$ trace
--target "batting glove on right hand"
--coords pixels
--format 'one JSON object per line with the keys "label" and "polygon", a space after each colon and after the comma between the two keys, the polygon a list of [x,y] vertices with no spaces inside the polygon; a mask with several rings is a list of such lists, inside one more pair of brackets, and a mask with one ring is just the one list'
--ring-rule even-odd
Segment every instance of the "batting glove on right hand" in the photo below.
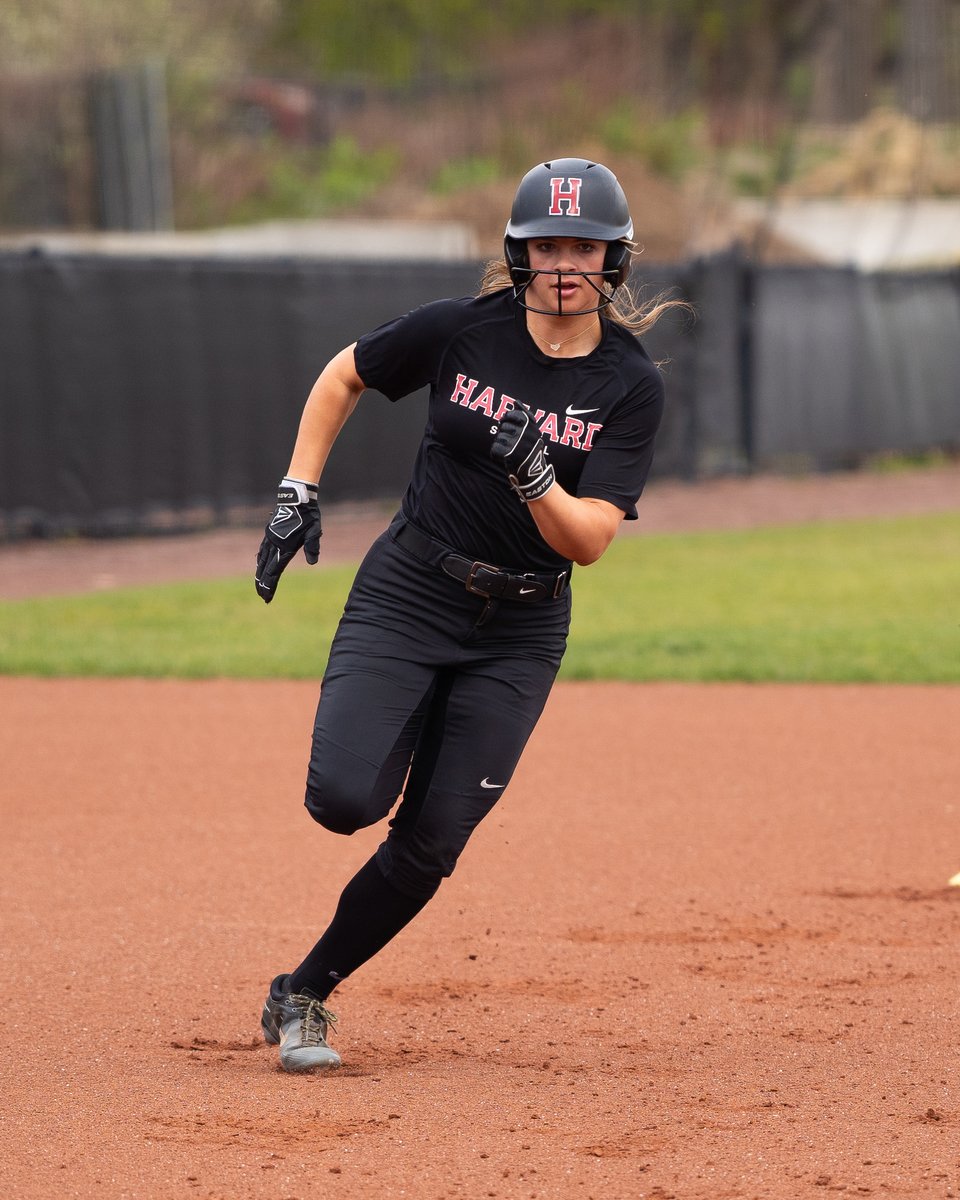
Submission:
{"label": "batting glove on right hand", "polygon": [[503,414],[489,454],[505,467],[511,485],[525,503],[539,498],[547,493],[556,481],[554,468],[548,459],[548,450],[529,411],[525,406],[518,404]]}
{"label": "batting glove on right hand", "polygon": [[312,565],[317,563],[322,532],[317,485],[285,477],[278,488],[277,506],[268,524],[258,553],[255,583],[258,595],[268,604],[274,598],[280,575],[302,546],[306,561]]}

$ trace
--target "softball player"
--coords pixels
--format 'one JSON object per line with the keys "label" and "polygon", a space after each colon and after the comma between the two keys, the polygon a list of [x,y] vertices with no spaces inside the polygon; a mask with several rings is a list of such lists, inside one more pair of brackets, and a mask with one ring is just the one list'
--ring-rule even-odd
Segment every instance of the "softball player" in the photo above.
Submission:
{"label": "softball player", "polygon": [[262,1013],[262,1030],[288,1072],[337,1066],[341,1058],[326,1040],[334,1016],[325,1005],[335,987],[382,948],[423,908],[453,869],[472,831],[502,796],[546,701],[564,653],[570,617],[572,564],[591,564],[603,554],[624,518],[635,519],[663,406],[662,377],[637,339],[674,300],[638,308],[622,288],[629,272],[633,227],[625,196],[614,174],[601,164],[570,158],[539,164],[521,180],[506,229],[504,260],[489,264],[478,296],[429,303],[376,329],[332,358],[307,398],[291,462],[257,557],[256,587],[264,602],[272,601],[282,571],[299,549],[315,564],[321,535],[317,484],[334,441],[366,388],[376,389],[395,402],[429,384],[429,414],[413,473],[400,510],[359,568],[334,640],[317,710],[306,788],[306,809],[327,830],[346,835],[384,819],[400,800],[378,852],[347,884],[329,926],[298,967],[273,979]]}

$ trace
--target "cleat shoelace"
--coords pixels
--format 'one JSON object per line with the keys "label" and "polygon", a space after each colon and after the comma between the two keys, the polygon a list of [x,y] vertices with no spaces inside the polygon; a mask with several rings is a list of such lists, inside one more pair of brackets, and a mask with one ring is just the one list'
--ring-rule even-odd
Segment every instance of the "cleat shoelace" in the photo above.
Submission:
{"label": "cleat shoelace", "polygon": [[319,1045],[325,1042],[327,1027],[336,1025],[337,1017],[318,1000],[303,994],[292,994],[287,997],[288,1002],[293,1004],[300,1010],[301,1032],[303,1046]]}

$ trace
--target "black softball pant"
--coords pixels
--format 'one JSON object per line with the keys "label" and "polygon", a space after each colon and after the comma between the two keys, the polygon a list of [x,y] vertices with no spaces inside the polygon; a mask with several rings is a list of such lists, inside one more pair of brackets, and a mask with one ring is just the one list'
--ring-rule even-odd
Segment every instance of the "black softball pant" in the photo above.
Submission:
{"label": "black softball pant", "polygon": [[487,602],[435,567],[424,564],[393,540],[397,521],[372,546],[358,572],[332,647],[317,711],[305,803],[312,816],[329,830],[347,835],[384,819],[403,795],[376,856],[377,867],[393,889],[424,903],[452,871],[471,833],[502,795],[545,704],[565,649],[570,617],[570,593],[534,604],[506,600]]}

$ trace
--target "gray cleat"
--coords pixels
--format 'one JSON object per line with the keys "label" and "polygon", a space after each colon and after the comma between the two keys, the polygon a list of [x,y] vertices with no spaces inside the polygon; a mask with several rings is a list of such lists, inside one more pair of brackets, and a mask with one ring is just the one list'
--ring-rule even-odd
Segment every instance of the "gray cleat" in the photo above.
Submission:
{"label": "gray cleat", "polygon": [[264,1038],[269,1044],[280,1045],[280,1064],[287,1072],[305,1072],[332,1068],[341,1065],[341,1057],[326,1041],[328,1026],[334,1025],[337,1019],[320,1000],[308,993],[285,993],[281,987],[284,977],[280,976],[273,983],[263,1008],[261,1023]]}

